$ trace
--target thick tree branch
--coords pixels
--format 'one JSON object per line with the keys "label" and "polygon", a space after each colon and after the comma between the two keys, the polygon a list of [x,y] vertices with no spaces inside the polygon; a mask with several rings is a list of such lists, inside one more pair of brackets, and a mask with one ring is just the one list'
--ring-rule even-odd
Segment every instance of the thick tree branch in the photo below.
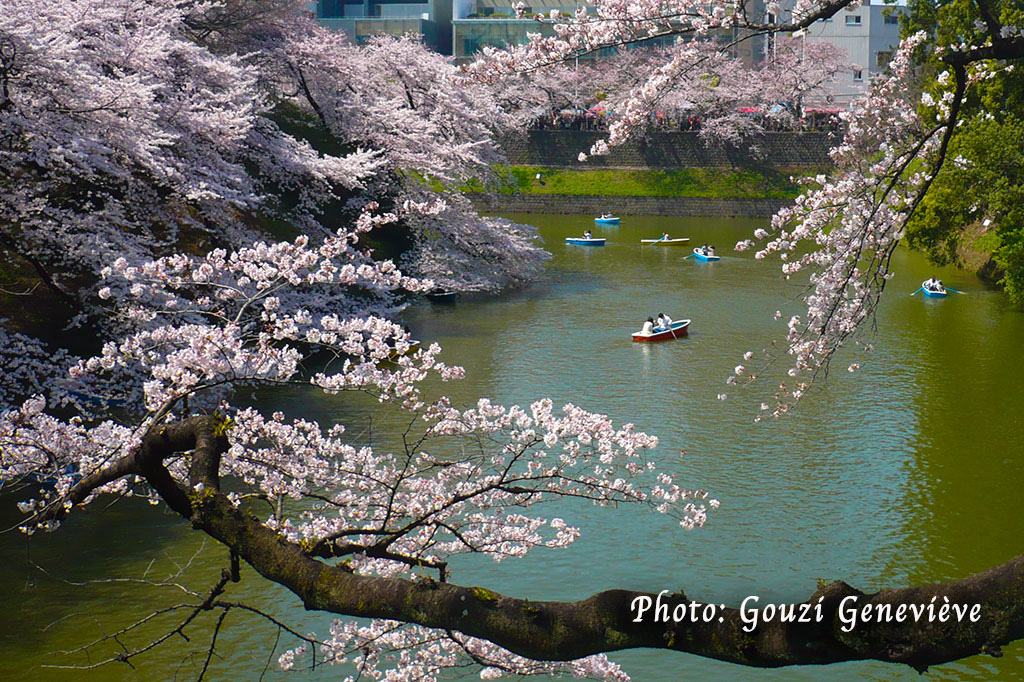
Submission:
{"label": "thick tree branch", "polygon": [[[491,641],[521,655],[542,660],[568,660],[603,652],[639,647],[664,648],[750,666],[769,667],[869,659],[904,663],[919,669],[981,653],[998,654],[1000,645],[1024,636],[1024,556],[965,579],[942,584],[881,591],[866,595],[839,581],[819,589],[803,604],[820,607],[821,618],[811,623],[783,622],[777,616],[745,632],[743,614],[739,609],[719,609],[717,622],[656,622],[650,617],[634,623],[636,599],[655,598],[653,594],[613,589],[576,602],[535,602],[504,596],[484,589],[436,582],[362,576],[317,560],[232,503],[216,488],[219,459],[228,446],[224,438],[216,436],[212,418],[202,416],[168,428],[165,444],[175,442],[193,446],[191,495],[170,478],[157,459],[171,452],[169,447],[150,447],[145,472],[152,485],[195,526],[229,547],[264,577],[289,589],[303,600],[306,608],[359,617],[388,619],[448,630]],[[947,602],[980,606],[978,621],[944,622],[861,623],[844,633],[839,607],[845,597],[856,597],[857,609],[933,604],[936,611]],[[683,594],[667,598],[670,614],[676,605],[692,603]],[[192,503],[183,507],[181,496]],[[194,436],[183,437],[190,428]]]}
{"label": "thick tree branch", "polygon": [[[192,474],[198,480],[209,480],[212,487],[219,488],[219,476],[215,468],[208,478],[206,453],[217,448],[226,448],[226,437],[217,435],[217,417],[197,416],[176,423],[151,429],[137,450],[121,457],[86,475],[73,486],[63,498],[58,498],[37,516],[32,522],[63,519],[71,507],[82,502],[102,486],[129,475],[145,476],[157,488],[163,498],[178,513],[188,517],[191,506],[187,495],[172,479],[163,464],[164,459],[176,453],[197,450],[192,460]],[[219,454],[216,461],[219,466]]]}
{"label": "thick tree branch", "polygon": [[1024,37],[1017,36],[1012,38],[994,40],[991,45],[977,47],[963,51],[950,51],[941,58],[947,63],[964,65],[987,59],[1003,59],[1007,60],[1024,58]]}
{"label": "thick tree branch", "polygon": [[996,15],[986,0],[974,0],[977,6],[984,22],[993,40],[999,40],[1001,31],[1001,25]]}

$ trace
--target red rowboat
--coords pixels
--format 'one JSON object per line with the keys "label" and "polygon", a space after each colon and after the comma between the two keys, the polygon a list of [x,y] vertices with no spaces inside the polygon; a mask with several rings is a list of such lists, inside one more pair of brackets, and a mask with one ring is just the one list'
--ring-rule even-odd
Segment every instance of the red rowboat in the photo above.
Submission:
{"label": "red rowboat", "polygon": [[688,330],[691,320],[687,319],[673,322],[669,330],[655,331],[647,335],[641,331],[632,333],[632,341],[649,342],[669,340],[685,336],[688,334]]}

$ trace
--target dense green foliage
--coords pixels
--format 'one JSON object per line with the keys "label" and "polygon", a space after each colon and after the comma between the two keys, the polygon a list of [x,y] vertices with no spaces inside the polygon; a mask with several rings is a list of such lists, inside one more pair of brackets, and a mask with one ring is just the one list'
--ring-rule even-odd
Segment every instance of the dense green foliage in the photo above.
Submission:
{"label": "dense green foliage", "polygon": [[[909,225],[907,234],[912,245],[925,249],[935,262],[968,265],[980,253],[992,255],[984,274],[995,275],[1016,304],[1024,304],[1024,128],[1024,76],[1015,66],[996,62],[988,65],[984,77],[969,89],[956,135],[952,138],[945,163]],[[911,0],[902,26],[905,35],[924,30],[937,36],[939,44],[983,44],[984,34],[976,2],[969,1]],[[938,54],[930,53],[921,56],[924,97],[922,112],[934,115],[934,103],[953,88],[953,79],[943,75],[946,69]],[[1017,2],[993,0],[989,4],[1003,26],[1024,26],[1024,6]]]}

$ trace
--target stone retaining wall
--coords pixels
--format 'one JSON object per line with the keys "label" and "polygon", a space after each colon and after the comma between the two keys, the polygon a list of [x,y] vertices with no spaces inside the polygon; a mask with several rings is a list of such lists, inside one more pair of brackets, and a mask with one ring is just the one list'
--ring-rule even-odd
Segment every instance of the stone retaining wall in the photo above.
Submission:
{"label": "stone retaining wall", "polygon": [[649,168],[664,169],[690,167],[736,167],[749,166],[786,167],[803,166],[824,167],[831,164],[828,154],[829,149],[839,141],[835,134],[820,132],[770,132],[753,139],[750,146],[739,149],[704,145],[696,132],[652,132],[641,138],[632,139],[614,148],[607,156],[591,157],[581,164],[577,159],[579,152],[587,152],[595,141],[608,137],[606,132],[552,129],[548,130],[531,130],[505,139],[502,145],[510,164],[565,168]]}
{"label": "stone retaining wall", "polygon": [[598,214],[611,211],[618,215],[632,215],[733,217],[737,216],[754,217],[769,217],[782,208],[790,204],[791,200],[775,199],[723,199],[680,197],[614,196],[539,194],[508,194],[468,193],[467,196],[478,210],[486,212],[509,213]]}

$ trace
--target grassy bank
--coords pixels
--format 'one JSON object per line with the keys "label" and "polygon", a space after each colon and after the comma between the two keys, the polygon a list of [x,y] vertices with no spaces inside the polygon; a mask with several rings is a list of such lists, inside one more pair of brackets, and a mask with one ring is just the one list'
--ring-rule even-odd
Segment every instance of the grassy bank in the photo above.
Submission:
{"label": "grassy bank", "polygon": [[[499,170],[503,183],[498,191],[504,193],[621,196],[689,197],[726,199],[733,198],[762,198],[787,199],[796,197],[799,191],[787,172],[772,169],[756,170],[749,169],[689,168],[669,170],[635,169],[610,169],[576,170],[527,166],[508,166]],[[480,191],[480,186],[471,186],[466,189]],[[540,172],[542,182],[535,179]]]}

